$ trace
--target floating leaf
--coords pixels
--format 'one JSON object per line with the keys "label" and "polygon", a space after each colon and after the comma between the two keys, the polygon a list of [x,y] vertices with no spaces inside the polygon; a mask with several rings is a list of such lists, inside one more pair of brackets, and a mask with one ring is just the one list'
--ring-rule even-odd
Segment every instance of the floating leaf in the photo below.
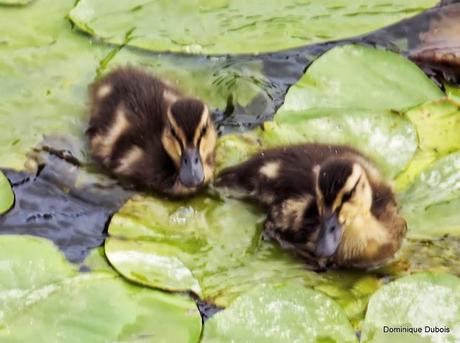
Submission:
{"label": "floating leaf", "polygon": [[[362,342],[447,342],[458,342],[460,338],[460,279],[448,274],[420,273],[399,279],[384,286],[371,297],[362,332]],[[422,333],[395,333],[384,332],[384,327],[395,328],[421,328]],[[438,328],[444,332],[426,332],[426,327],[434,329]],[[450,332],[445,332],[447,327]]]}
{"label": "floating leaf", "polygon": [[[413,125],[401,115],[388,111],[352,110],[347,109],[343,110],[332,110],[319,111],[314,117],[308,114],[277,118],[275,123],[268,122],[254,132],[241,135],[236,134],[222,137],[218,144],[217,152],[217,159],[218,169],[237,163],[251,155],[259,149],[296,143],[315,142],[334,144],[346,144],[354,147],[364,152],[378,165],[387,177],[392,178],[404,170],[416,151],[417,145],[417,137]],[[398,154],[393,153],[398,150]]]}
{"label": "floating leaf", "polygon": [[460,276],[460,238],[456,237],[443,237],[439,239],[423,240],[416,240],[408,239],[404,242],[402,247],[397,256],[400,263],[408,262],[410,267],[409,268],[411,272],[419,272],[423,271],[442,272]]}
{"label": "floating leaf", "polygon": [[292,117],[298,115],[304,116],[308,113],[315,116],[317,109],[324,108],[334,108],[367,109],[371,111],[386,110],[400,110],[421,104],[428,101],[441,98],[443,94],[435,84],[414,64],[402,56],[392,52],[358,45],[346,45],[348,46],[337,47],[327,52],[319,58],[309,67],[304,75],[287,93],[284,104],[279,110],[275,117],[278,121],[286,117]]}
{"label": "floating leaf", "polygon": [[271,285],[262,285],[239,297],[228,309],[218,313],[206,323],[204,333],[203,342],[357,342],[354,331],[341,308],[331,299],[319,292],[299,286],[285,285],[276,287]]}
{"label": "floating leaf", "polygon": [[[113,218],[109,227],[109,234],[114,237],[106,241],[106,255],[113,266],[125,276],[132,280],[153,286],[173,290],[191,290],[201,295],[200,280],[207,275],[212,274],[227,266],[238,265],[240,260],[256,246],[257,242],[254,238],[260,233],[260,224],[262,217],[259,212],[244,203],[235,200],[221,201],[201,196],[185,201],[169,201],[164,199],[146,198],[139,197],[127,203]],[[228,215],[232,213],[238,213],[238,215]],[[118,236],[124,240],[117,240]]]}
{"label": "floating leaf", "polygon": [[14,194],[10,184],[9,181],[4,174],[0,171],[0,215],[4,213],[10,209],[13,206],[14,202]]}
{"label": "floating leaf", "polygon": [[55,342],[59,341],[76,342],[138,341],[142,339],[158,342],[198,342],[201,330],[201,318],[194,302],[187,297],[163,293],[130,285],[117,276],[105,272],[80,274],[64,258],[50,242],[46,240],[27,236],[0,236],[0,314],[0,341],[11,342]]}
{"label": "floating leaf", "polygon": [[417,175],[438,159],[450,153],[460,150],[460,112],[459,105],[448,99],[444,99],[427,103],[407,111],[406,115],[416,127],[419,143],[417,152],[410,164],[402,174],[397,178],[397,188],[403,189],[412,183]]}
{"label": "floating leaf", "polygon": [[[122,0],[112,1],[109,7],[104,0],[80,0],[70,14],[70,18],[81,30],[115,44],[127,44],[137,47],[157,51],[168,51],[207,54],[246,53],[256,53],[281,50],[324,41],[335,40],[367,33],[413,15],[436,4],[438,0],[415,0],[410,3],[403,0],[392,1],[376,0],[371,3],[361,0],[351,3],[343,0],[311,1],[259,1],[197,0],[192,2],[185,0],[148,2],[141,0],[127,2]],[[133,32],[127,41],[126,37],[127,32]]]}
{"label": "floating leaf", "polygon": [[405,192],[400,195],[400,202],[402,205],[401,213],[408,222],[408,235],[413,238],[423,238],[427,239],[440,237],[446,234],[460,235],[460,215],[457,209],[460,204],[460,151],[446,156],[433,163],[431,166],[416,177],[413,183]]}
{"label": "floating leaf", "polygon": [[0,46],[0,72],[2,79],[0,86],[0,151],[1,158],[0,166],[15,169],[23,169],[26,153],[43,139],[44,135],[54,132],[81,137],[84,130],[84,122],[86,115],[86,101],[87,85],[94,79],[99,62],[111,49],[107,47],[92,44],[87,38],[73,32],[65,16],[66,12],[73,4],[74,0],[53,1],[49,0],[38,0],[33,5],[23,8],[14,7],[1,9],[0,29],[2,36]]}
{"label": "floating leaf", "polygon": [[0,5],[26,5],[33,1],[34,0],[0,0]]}
{"label": "floating leaf", "polygon": [[449,84],[444,84],[446,91],[447,94],[449,98],[455,101],[459,104],[460,104],[460,88],[454,86]]}
{"label": "floating leaf", "polygon": [[[74,4],[75,0],[38,0],[32,6],[1,8],[0,30],[2,34],[0,41],[0,73],[2,77],[0,88],[0,149],[0,166],[18,170],[23,169],[27,153],[48,135],[57,133],[82,139],[87,119],[87,87],[98,76],[116,67],[131,64],[144,67],[173,83],[187,94],[201,97],[213,108],[225,109],[228,101],[241,112],[254,113],[253,106],[257,107],[257,115],[271,116],[274,111],[272,97],[276,87],[262,74],[263,66],[261,60],[230,60],[226,57],[211,58],[196,56],[155,55],[150,52],[133,51],[120,47],[113,47],[95,42],[73,29],[65,16]],[[250,115],[235,118],[250,122],[262,120]],[[58,151],[62,146],[54,146]],[[257,103],[252,105],[255,98]]]}
{"label": "floating leaf", "polygon": [[[271,115],[274,110],[272,102],[274,87],[262,72],[263,64],[261,60],[230,60],[226,57],[216,57],[212,58],[195,56],[179,55],[161,55],[130,49],[123,49],[107,62],[106,70],[129,64],[139,65],[164,78],[187,94],[201,98],[212,108],[225,109],[227,102],[230,97],[234,106],[247,107],[258,95],[262,99],[265,106],[270,107]],[[259,111],[263,110],[263,106],[260,106]],[[258,115],[263,114],[258,111]]]}
{"label": "floating leaf", "polygon": [[[284,250],[274,242],[260,240],[261,222],[264,216],[250,204],[232,199],[222,199],[203,194],[188,200],[174,201],[158,198],[138,196],[131,200],[117,213],[113,217],[109,227],[110,238],[106,240],[105,249],[107,257],[116,270],[128,279],[140,284],[168,290],[184,291],[189,290],[197,294],[205,301],[224,307],[232,303],[234,299],[263,282],[272,283],[281,283],[289,281],[308,287],[314,287],[336,299],[352,320],[354,325],[358,325],[364,314],[369,292],[356,285],[363,282],[363,274],[353,272],[329,272],[318,274],[309,270],[304,261],[297,258],[291,252]],[[381,284],[375,276],[369,275],[371,282],[370,288],[376,289]]]}

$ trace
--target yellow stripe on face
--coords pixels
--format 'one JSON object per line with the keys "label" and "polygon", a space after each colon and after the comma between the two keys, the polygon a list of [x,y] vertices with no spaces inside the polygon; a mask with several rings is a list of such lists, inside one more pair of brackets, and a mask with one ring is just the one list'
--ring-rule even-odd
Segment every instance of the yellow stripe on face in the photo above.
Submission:
{"label": "yellow stripe on face", "polygon": [[209,116],[209,112],[207,107],[208,106],[204,105],[204,109],[201,115],[200,121],[197,126],[195,130],[193,141],[194,146],[198,146],[200,138],[204,138],[200,136],[202,136],[202,129],[208,125]]}
{"label": "yellow stripe on face", "polygon": [[355,186],[361,177],[364,177],[364,171],[360,165],[356,163],[354,163],[351,175],[348,178],[346,182],[342,188],[338,193],[335,199],[332,208],[333,212],[334,211],[342,205],[342,202],[344,194],[351,191]]}
{"label": "yellow stripe on face", "polygon": [[174,129],[178,137],[179,141],[178,143],[182,145],[184,147],[186,147],[187,143],[186,136],[184,132],[181,128],[177,123],[174,118],[171,112],[170,107],[167,112],[168,120],[170,124],[172,129]]}

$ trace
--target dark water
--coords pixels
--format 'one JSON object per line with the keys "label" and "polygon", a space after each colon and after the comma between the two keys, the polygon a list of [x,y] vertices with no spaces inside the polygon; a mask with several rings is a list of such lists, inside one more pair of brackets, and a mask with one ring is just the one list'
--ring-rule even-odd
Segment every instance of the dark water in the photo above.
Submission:
{"label": "dark water", "polygon": [[[33,175],[5,170],[6,174],[13,186],[17,201],[13,209],[0,218],[0,234],[27,234],[48,238],[56,244],[71,262],[81,262],[93,248],[100,246],[105,238],[107,225],[113,213],[134,193],[122,187],[114,180],[97,173],[89,172],[88,166],[80,167],[79,158],[63,148],[63,151],[38,151],[39,173]],[[441,85],[443,79],[459,83],[460,70],[445,65],[433,63],[430,58],[420,57],[424,44],[421,34],[430,30],[430,22],[442,20],[446,15],[460,25],[460,4],[460,0],[456,1],[443,1],[440,6],[412,18],[367,35],[350,39],[308,46],[283,52],[263,54],[256,56],[227,56],[228,61],[259,60],[263,62],[263,71],[269,81],[266,87],[267,96],[256,97],[246,108],[240,108],[229,99],[226,108],[217,109],[214,114],[221,131],[246,130],[272,118],[277,109],[282,105],[287,89],[300,78],[311,63],[319,56],[335,46],[354,42],[387,48],[412,58],[415,52],[419,53],[414,60]],[[215,313],[218,309],[205,303],[197,302],[204,319]],[[443,46],[437,49],[442,53]]]}

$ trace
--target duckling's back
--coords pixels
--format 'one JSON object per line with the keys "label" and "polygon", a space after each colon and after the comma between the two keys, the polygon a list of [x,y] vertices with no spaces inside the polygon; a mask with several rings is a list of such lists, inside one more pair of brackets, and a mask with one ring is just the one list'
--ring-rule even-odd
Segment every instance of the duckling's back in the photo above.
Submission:
{"label": "duckling's back", "polygon": [[217,186],[241,190],[249,197],[260,201],[266,205],[277,203],[285,199],[308,194],[315,195],[314,167],[333,156],[341,156],[345,154],[361,155],[355,150],[346,146],[312,144],[303,144],[271,149],[260,152],[241,164],[226,169],[221,172],[216,182]]}
{"label": "duckling's back", "polygon": [[90,103],[90,119],[87,134],[90,140],[90,146],[93,157],[104,166],[112,170],[115,174],[129,177],[139,181],[144,184],[165,184],[165,187],[170,187],[175,179],[175,169],[173,163],[162,148],[161,135],[164,125],[164,114],[168,106],[179,94],[176,90],[144,71],[129,67],[115,70],[97,82],[91,87]]}

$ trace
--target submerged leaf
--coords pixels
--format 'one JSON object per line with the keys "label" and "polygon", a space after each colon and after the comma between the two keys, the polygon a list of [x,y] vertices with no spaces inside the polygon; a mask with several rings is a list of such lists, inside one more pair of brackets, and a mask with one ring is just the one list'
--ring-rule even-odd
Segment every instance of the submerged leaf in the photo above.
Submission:
{"label": "submerged leaf", "polygon": [[202,342],[352,342],[357,342],[354,331],[341,308],[329,298],[319,292],[299,286],[291,285],[276,286],[270,285],[261,285],[238,298],[228,309],[218,313],[206,323]]}
{"label": "submerged leaf", "polygon": [[14,194],[9,181],[4,174],[0,171],[0,215],[6,212],[13,206],[15,198],[14,199]]}
{"label": "submerged leaf", "polygon": [[[448,274],[420,273],[399,279],[383,287],[372,296],[369,302],[368,309],[362,331],[362,342],[434,342],[458,342],[460,338],[460,278]],[[404,332],[395,334],[383,331],[385,326],[391,328],[421,328],[422,333],[411,333]],[[426,332],[426,327],[434,329],[438,327],[438,332]]]}
{"label": "submerged leaf", "polygon": [[91,342],[126,342],[143,340],[159,342],[198,342],[201,330],[201,318],[194,302],[185,296],[168,294],[130,285],[114,274],[104,272],[80,274],[64,258],[48,240],[24,236],[0,236],[0,314],[0,341],[11,342],[80,342],[84,341]]}
{"label": "submerged leaf", "polygon": [[[375,0],[371,3],[364,0],[349,2],[341,0],[289,1],[260,0],[256,1],[232,0],[198,0],[191,2],[187,0],[177,0],[173,3],[168,1],[151,1],[139,0],[126,2],[121,0],[111,1],[110,6],[103,0],[80,0],[70,14],[70,18],[81,30],[115,44],[127,44],[137,47],[157,51],[168,51],[207,54],[246,53],[256,53],[281,50],[324,41],[336,40],[366,33],[399,21],[435,5],[438,0],[414,0],[409,3],[403,0],[391,1]],[[133,33],[126,39],[127,32]]]}

